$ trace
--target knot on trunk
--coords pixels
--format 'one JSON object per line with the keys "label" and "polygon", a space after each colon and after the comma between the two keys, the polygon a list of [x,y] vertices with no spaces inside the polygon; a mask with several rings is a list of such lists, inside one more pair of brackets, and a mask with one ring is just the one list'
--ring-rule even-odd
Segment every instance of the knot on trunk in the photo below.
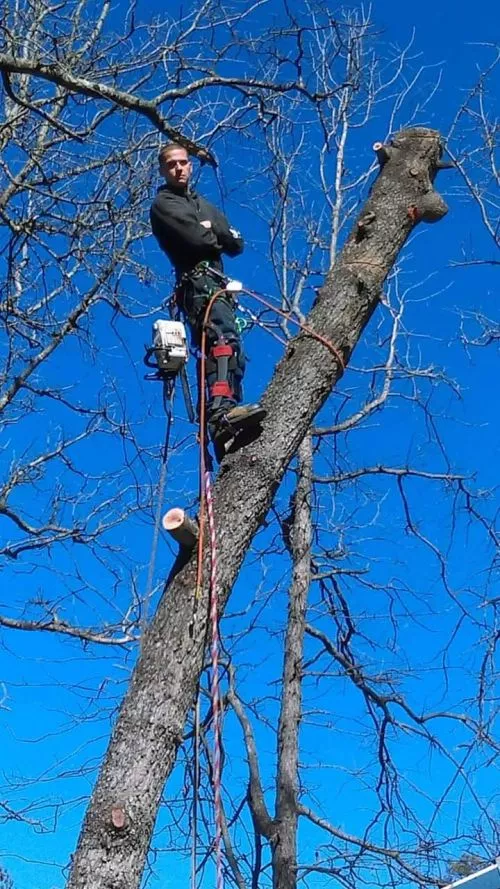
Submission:
{"label": "knot on trunk", "polygon": [[376,214],[372,211],[366,211],[361,217],[358,221],[356,225],[356,234],[355,239],[357,243],[367,237],[368,233],[369,226],[374,222],[376,218]]}
{"label": "knot on trunk", "polygon": [[421,221],[431,223],[438,221],[448,213],[448,206],[440,194],[436,191],[432,190],[418,198],[417,202],[409,206],[408,211],[408,215],[411,220],[416,223]]}

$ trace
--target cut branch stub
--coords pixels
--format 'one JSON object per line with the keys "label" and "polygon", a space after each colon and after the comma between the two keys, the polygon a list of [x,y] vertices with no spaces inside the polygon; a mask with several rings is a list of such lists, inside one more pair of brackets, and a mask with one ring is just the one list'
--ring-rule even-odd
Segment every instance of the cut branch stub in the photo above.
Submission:
{"label": "cut branch stub", "polygon": [[376,217],[374,212],[370,211],[361,216],[357,223],[357,230],[356,239],[358,243],[362,239],[367,236],[369,226],[375,221]]}
{"label": "cut branch stub", "polygon": [[111,811],[111,822],[114,828],[118,831],[120,831],[126,828],[128,823],[128,819],[124,808],[121,803],[117,803],[112,806]]}
{"label": "cut branch stub", "polygon": [[383,167],[386,162],[390,159],[391,155],[391,147],[377,140],[372,146],[377,156],[380,166]]}
{"label": "cut branch stub", "polygon": [[199,531],[197,523],[188,516],[182,508],[174,507],[169,510],[163,517],[162,522],[163,527],[181,547],[188,549],[192,549],[197,542]]}

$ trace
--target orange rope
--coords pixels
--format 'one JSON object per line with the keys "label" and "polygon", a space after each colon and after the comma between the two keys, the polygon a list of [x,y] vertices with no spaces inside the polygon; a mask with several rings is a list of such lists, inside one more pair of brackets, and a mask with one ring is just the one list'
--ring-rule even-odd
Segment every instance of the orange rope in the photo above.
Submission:
{"label": "orange rope", "polygon": [[315,331],[307,325],[293,317],[290,313],[284,311],[258,294],[243,287],[242,292],[247,294],[262,304],[267,308],[286,319],[288,321],[293,323],[301,329],[326,347],[335,357],[344,371],[345,369],[345,363],[341,354],[330,341]]}
{"label": "orange rope", "polygon": [[209,300],[204,314],[200,346],[201,356],[201,364],[199,382],[199,435],[200,453],[199,476],[199,496],[200,500],[198,521],[199,529],[197,560],[197,572],[195,592],[196,600],[200,599],[203,579],[203,552],[205,525],[205,490],[204,477],[205,473],[206,421],[206,374],[205,361],[206,339],[206,326],[214,303],[221,295],[225,293],[225,289],[220,289],[213,294]]}
{"label": "orange rope", "polygon": [[[223,288],[214,293],[209,300],[204,314],[201,341],[201,365],[199,385],[200,389],[199,397],[200,407],[199,417],[200,469],[199,490],[200,494],[198,551],[197,560],[196,600],[201,594],[203,567],[203,550],[205,526],[205,487],[204,483],[205,467],[205,449],[206,425],[205,421],[206,407],[206,377],[205,360],[206,338],[206,327],[214,302],[227,291]],[[268,309],[294,324],[317,341],[324,345],[336,359],[344,371],[345,363],[340,351],[327,339],[307,325],[293,317],[291,313],[286,312],[256,292],[243,288],[242,292],[248,295],[262,304]]]}

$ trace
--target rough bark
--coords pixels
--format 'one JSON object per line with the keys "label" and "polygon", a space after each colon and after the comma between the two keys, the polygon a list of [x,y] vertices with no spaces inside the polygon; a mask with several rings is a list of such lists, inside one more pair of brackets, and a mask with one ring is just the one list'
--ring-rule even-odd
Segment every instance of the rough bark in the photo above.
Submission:
{"label": "rough bark", "polygon": [[[196,609],[194,605],[196,562],[194,556],[175,573],[167,586],[146,638],[113,732],[109,747],[86,815],[68,883],[69,889],[134,889],[140,882],[164,784],[173,766],[203,660],[207,612],[207,585]],[[361,215],[320,292],[306,323],[337,347],[346,365],[353,349],[378,302],[384,280],[412,229],[425,215],[419,208],[428,201],[440,156],[439,133],[424,127],[398,133]],[[278,484],[313,419],[341,375],[343,367],[328,348],[304,332],[293,340],[277,367],[263,402],[269,413],[260,440],[238,454],[225,459],[216,483],[214,507],[219,533],[219,572],[221,608],[225,605],[246,552],[270,506]]]}
{"label": "rough bark", "polygon": [[286,635],[280,715],[278,729],[278,762],[277,771],[275,825],[272,848],[273,889],[297,889],[297,814],[299,731],[302,709],[302,664],[307,600],[310,583],[312,530],[311,512],[312,478],[312,443],[310,435],[306,435],[299,449],[298,481],[294,502],[293,527],[291,537],[291,552],[293,560],[292,581],[290,585],[287,630]]}

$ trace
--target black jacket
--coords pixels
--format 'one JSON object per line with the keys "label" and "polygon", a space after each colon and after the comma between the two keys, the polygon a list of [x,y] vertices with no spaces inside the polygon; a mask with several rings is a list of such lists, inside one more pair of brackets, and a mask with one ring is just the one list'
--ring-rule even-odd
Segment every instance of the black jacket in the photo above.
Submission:
{"label": "black jacket", "polygon": [[[162,250],[166,253],[176,270],[177,278],[194,268],[198,263],[204,260],[221,269],[223,264],[220,259],[222,252],[234,257],[243,251],[243,240],[238,232],[230,227],[224,215],[214,206],[193,191],[179,191],[168,185],[160,188],[153,202],[150,213],[152,230]],[[210,221],[211,227],[207,228],[200,224],[204,221]]]}

